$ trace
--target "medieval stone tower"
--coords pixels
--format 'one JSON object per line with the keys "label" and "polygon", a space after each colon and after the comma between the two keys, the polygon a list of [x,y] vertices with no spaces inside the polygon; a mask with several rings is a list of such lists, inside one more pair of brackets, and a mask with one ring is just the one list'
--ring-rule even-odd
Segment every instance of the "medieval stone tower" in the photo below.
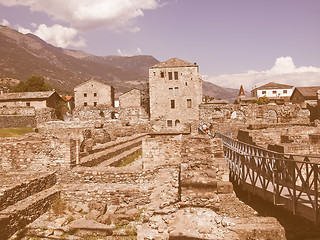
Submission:
{"label": "medieval stone tower", "polygon": [[198,65],[194,64],[175,58],[171,58],[171,59],[153,66],[149,68],[149,83],[150,105],[150,119],[152,124],[162,129],[172,130],[179,129],[199,119],[199,104],[201,104],[202,98],[202,80],[198,70]]}

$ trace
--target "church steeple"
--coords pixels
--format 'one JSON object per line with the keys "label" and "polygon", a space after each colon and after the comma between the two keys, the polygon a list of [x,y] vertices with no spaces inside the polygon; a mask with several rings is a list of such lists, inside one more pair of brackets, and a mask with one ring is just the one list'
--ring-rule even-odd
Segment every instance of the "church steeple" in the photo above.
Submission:
{"label": "church steeple", "polygon": [[238,95],[238,102],[242,101],[240,100],[246,97],[244,89],[242,85],[241,85]]}

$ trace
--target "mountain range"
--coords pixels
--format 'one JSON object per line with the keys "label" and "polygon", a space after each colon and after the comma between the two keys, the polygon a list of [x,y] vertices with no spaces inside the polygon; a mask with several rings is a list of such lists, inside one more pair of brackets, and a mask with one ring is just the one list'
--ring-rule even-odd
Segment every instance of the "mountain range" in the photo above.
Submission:
{"label": "mountain range", "polygon": [[[10,78],[24,81],[32,75],[42,76],[58,91],[65,93],[72,93],[75,86],[89,79],[94,78],[106,83],[112,85],[119,94],[128,91],[133,88],[146,89],[148,80],[148,68],[160,62],[152,56],[146,55],[141,55],[128,57],[120,56],[96,56],[82,51],[59,48],[49,44],[32,34],[22,34],[8,27],[0,25],[0,79]],[[208,96],[232,101],[237,97],[238,89],[223,88],[209,82],[203,81],[203,93]]]}

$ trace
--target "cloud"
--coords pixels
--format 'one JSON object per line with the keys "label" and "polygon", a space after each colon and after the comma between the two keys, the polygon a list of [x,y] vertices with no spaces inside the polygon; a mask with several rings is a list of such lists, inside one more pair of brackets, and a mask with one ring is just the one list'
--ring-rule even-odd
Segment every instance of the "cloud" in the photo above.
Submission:
{"label": "cloud", "polygon": [[18,31],[21,33],[25,34],[32,33],[31,30],[18,25],[17,28],[18,26]]}
{"label": "cloud", "polygon": [[2,23],[1,21],[0,25],[6,26],[9,26],[10,24],[8,20],[4,19],[2,19]]}
{"label": "cloud", "polygon": [[144,11],[158,8],[162,6],[160,2],[162,0],[67,0],[69,1],[61,0],[48,1],[40,0],[0,0],[0,4],[2,4],[9,7],[22,5],[30,8],[30,10],[44,12],[54,20],[61,20],[71,25],[71,27],[80,31],[88,31],[101,28],[115,29],[120,28],[127,28],[129,30],[139,31],[138,27],[132,27],[135,19],[144,15]]}
{"label": "cloud", "polygon": [[33,22],[30,24],[32,26],[30,27],[37,28],[37,24]]}
{"label": "cloud", "polygon": [[49,43],[55,46],[64,48],[71,47],[81,47],[86,45],[84,39],[79,37],[76,41],[75,38],[77,37],[78,31],[72,28],[64,27],[60,25],[56,24],[50,27],[49,27],[44,24],[40,24],[42,25],[39,25],[37,30],[33,32],[29,29],[24,28],[20,26],[18,27],[18,31],[25,34],[27,33],[31,33],[37,36],[48,43]]}
{"label": "cloud", "polygon": [[127,56],[140,55],[142,54],[142,50],[138,47],[137,49],[133,51],[129,51],[118,49],[117,50],[117,54],[121,56]]}
{"label": "cloud", "polygon": [[320,85],[319,78],[320,80],[320,68],[309,66],[296,67],[291,57],[280,57],[276,59],[274,66],[270,69],[265,71],[257,71],[251,70],[246,73],[226,75],[213,76],[211,77],[207,76],[203,76],[203,80],[211,82],[215,84],[224,87],[235,88],[239,89],[242,84],[246,91],[250,91],[256,86],[260,86],[267,83],[272,81],[274,82],[296,86],[313,86]]}

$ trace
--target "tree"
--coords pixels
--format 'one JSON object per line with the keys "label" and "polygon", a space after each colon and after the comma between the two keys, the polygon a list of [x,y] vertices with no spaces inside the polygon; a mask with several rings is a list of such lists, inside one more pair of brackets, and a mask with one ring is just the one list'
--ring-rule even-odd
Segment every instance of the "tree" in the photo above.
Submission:
{"label": "tree", "polygon": [[45,81],[44,77],[38,76],[31,76],[25,82],[21,82],[18,84],[13,88],[13,92],[39,92],[52,90],[52,88],[50,85],[50,84]]}
{"label": "tree", "polygon": [[268,97],[264,96],[263,97],[259,97],[257,101],[255,102],[259,105],[265,105],[269,103],[270,103],[270,99]]}

